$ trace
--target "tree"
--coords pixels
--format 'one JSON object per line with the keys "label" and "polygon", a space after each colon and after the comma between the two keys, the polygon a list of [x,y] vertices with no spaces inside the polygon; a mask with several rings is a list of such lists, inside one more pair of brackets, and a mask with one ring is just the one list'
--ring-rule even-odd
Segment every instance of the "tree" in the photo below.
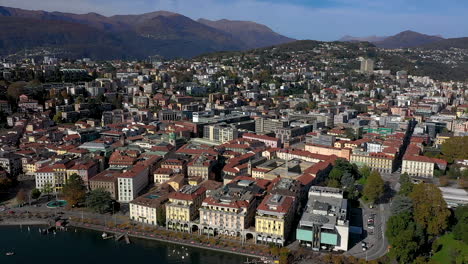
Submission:
{"label": "tree", "polygon": [[410,194],[412,192],[414,184],[412,182],[410,176],[406,173],[400,175],[399,183],[400,185],[400,189],[399,194],[402,195],[406,196]]}
{"label": "tree", "polygon": [[163,207],[159,207],[156,209],[156,213],[157,223],[159,226],[165,226],[166,224],[166,212],[164,208]]}
{"label": "tree", "polygon": [[343,188],[348,189],[355,185],[355,181],[353,177],[349,172],[345,172],[342,177],[341,180],[341,186],[342,184]]}
{"label": "tree", "polygon": [[11,99],[16,101],[18,99],[20,95],[24,93],[24,89],[27,83],[25,82],[17,82],[10,84],[7,90],[7,96]]}
{"label": "tree", "polygon": [[422,233],[416,229],[420,229],[408,213],[404,213],[400,214],[391,216],[387,222],[387,228],[385,232],[389,242],[392,246],[391,253],[399,263],[411,263],[417,255],[421,244],[423,244],[424,237],[420,234]]}
{"label": "tree", "polygon": [[362,178],[367,179],[370,175],[371,174],[371,170],[368,166],[364,166],[359,169],[359,173]]}
{"label": "tree", "polygon": [[328,176],[328,184],[326,184],[330,187],[340,187],[340,183],[343,172],[342,170],[336,167],[334,167],[330,172]]}
{"label": "tree", "polygon": [[0,180],[0,191],[5,191],[12,187],[13,185],[13,181],[11,179],[7,178],[3,178],[1,179]]}
{"label": "tree", "polygon": [[41,189],[42,193],[44,193],[48,195],[52,193],[53,191],[53,187],[51,183],[48,182],[44,184],[42,190]]}
{"label": "tree", "polygon": [[57,124],[61,123],[62,121],[62,111],[61,113],[60,111],[56,113],[53,117],[53,121]]}
{"label": "tree", "polygon": [[375,171],[372,171],[370,175],[364,188],[363,193],[364,197],[370,202],[373,203],[377,202],[383,194],[384,192],[384,182],[379,172]]}
{"label": "tree", "polygon": [[447,209],[447,205],[442,196],[440,189],[433,184],[421,183],[416,185],[410,195],[410,197],[413,201],[414,215],[415,222],[427,229],[427,234],[436,235],[441,234],[448,226],[448,220],[451,212]]}
{"label": "tree", "polygon": [[395,215],[403,213],[412,213],[413,205],[412,201],[409,197],[401,195],[397,195],[393,200],[393,201],[390,208],[393,215]]}
{"label": "tree", "polygon": [[26,202],[27,198],[27,195],[25,191],[23,190],[25,189],[20,189],[17,194],[16,196],[16,200],[18,204],[22,204]]}
{"label": "tree", "polygon": [[63,187],[62,191],[64,196],[68,203],[67,205],[70,206],[74,206],[81,202],[83,202],[85,198],[86,194],[86,189],[84,185],[83,181],[79,175],[75,174],[72,174],[66,183]]}
{"label": "tree", "polygon": [[468,152],[466,151],[468,148],[468,136],[464,136],[466,137],[452,137],[444,141],[444,142],[441,146],[441,151],[443,155],[442,158],[451,163],[456,159],[468,159]]}
{"label": "tree", "polygon": [[40,190],[35,188],[36,189],[33,189],[31,193],[31,197],[34,199],[38,199],[40,197],[41,193],[41,192]]}
{"label": "tree", "polygon": [[457,207],[455,211],[455,215],[456,223],[453,229],[454,238],[458,240],[460,240],[467,244],[468,244],[468,205],[464,205],[464,206]]}
{"label": "tree", "polygon": [[99,189],[91,191],[86,199],[86,205],[94,211],[100,213],[104,213],[112,209],[112,198],[110,193],[102,189]]}

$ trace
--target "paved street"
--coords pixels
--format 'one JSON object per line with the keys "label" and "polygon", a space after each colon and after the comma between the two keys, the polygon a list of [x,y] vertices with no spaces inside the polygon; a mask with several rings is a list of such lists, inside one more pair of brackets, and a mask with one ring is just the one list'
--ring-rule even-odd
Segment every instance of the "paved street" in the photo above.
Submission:
{"label": "paved street", "polygon": [[[391,174],[386,174],[382,175],[383,178],[388,185],[388,189],[386,194],[379,205],[371,209],[368,206],[361,203],[363,210],[363,238],[362,242],[366,242],[368,248],[367,252],[362,250],[361,242],[358,243],[345,254],[346,255],[353,256],[364,259],[371,260],[378,259],[387,253],[388,249],[388,242],[385,236],[386,223],[391,215],[390,208],[392,198],[395,192],[399,188],[398,183],[400,174],[395,173]],[[374,229],[370,229],[367,222],[371,214],[375,214]]]}

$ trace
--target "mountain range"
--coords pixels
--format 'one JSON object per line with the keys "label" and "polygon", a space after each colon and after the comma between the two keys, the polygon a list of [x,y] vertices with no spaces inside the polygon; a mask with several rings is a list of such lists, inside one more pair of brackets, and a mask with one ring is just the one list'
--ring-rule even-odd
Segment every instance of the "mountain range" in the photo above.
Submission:
{"label": "mountain range", "polygon": [[275,45],[290,42],[295,40],[276,33],[266,26],[248,21],[237,21],[223,20],[213,21],[202,19],[195,21],[180,14],[165,11],[161,11],[136,15],[119,15],[107,17],[96,13],[78,14],[56,12],[34,11],[0,6],[0,55],[10,54],[27,49],[44,48],[55,48],[63,50],[70,57],[90,57],[95,59],[132,58],[145,58],[152,55],[157,55],[168,58],[181,57],[190,57],[209,52],[229,50],[242,50]]}
{"label": "mountain range", "polygon": [[440,36],[433,36],[420,33],[408,30],[399,33],[393,36],[379,36],[359,37],[345,36],[338,41],[356,42],[355,41],[361,42],[366,41],[372,43],[376,46],[382,48],[392,49],[401,48],[408,48],[417,47],[436,42],[442,41],[445,39]]}

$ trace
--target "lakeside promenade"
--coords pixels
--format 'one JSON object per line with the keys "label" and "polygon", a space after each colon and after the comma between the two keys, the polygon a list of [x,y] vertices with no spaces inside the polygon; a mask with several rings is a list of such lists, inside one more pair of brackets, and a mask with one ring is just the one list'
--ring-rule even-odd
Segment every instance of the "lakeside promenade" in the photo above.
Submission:
{"label": "lakeside promenade", "polygon": [[[68,221],[68,227],[81,228],[101,232],[112,233],[116,235],[126,234],[130,237],[141,239],[153,240],[156,241],[184,246],[233,254],[249,257],[257,259],[261,259],[262,263],[274,263],[274,257],[268,254],[238,247],[218,245],[189,239],[178,238],[175,236],[178,232],[173,232],[174,236],[166,236],[159,234],[158,229],[154,229],[153,232],[149,231],[139,231],[117,228],[107,227],[107,226],[80,222],[71,220],[72,221]],[[31,219],[16,218],[16,215],[9,218],[4,218],[0,216],[0,226],[52,226],[56,224],[53,217],[42,219],[35,218]]]}

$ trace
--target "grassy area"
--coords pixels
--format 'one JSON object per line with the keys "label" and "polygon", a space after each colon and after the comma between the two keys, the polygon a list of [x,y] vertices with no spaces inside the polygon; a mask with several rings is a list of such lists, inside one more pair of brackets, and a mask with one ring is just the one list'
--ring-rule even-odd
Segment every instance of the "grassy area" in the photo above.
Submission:
{"label": "grassy area", "polygon": [[438,263],[444,264],[447,263],[468,263],[468,244],[466,244],[461,241],[454,240],[452,232],[441,237],[437,241],[441,246],[440,250],[432,256],[432,260]]}

